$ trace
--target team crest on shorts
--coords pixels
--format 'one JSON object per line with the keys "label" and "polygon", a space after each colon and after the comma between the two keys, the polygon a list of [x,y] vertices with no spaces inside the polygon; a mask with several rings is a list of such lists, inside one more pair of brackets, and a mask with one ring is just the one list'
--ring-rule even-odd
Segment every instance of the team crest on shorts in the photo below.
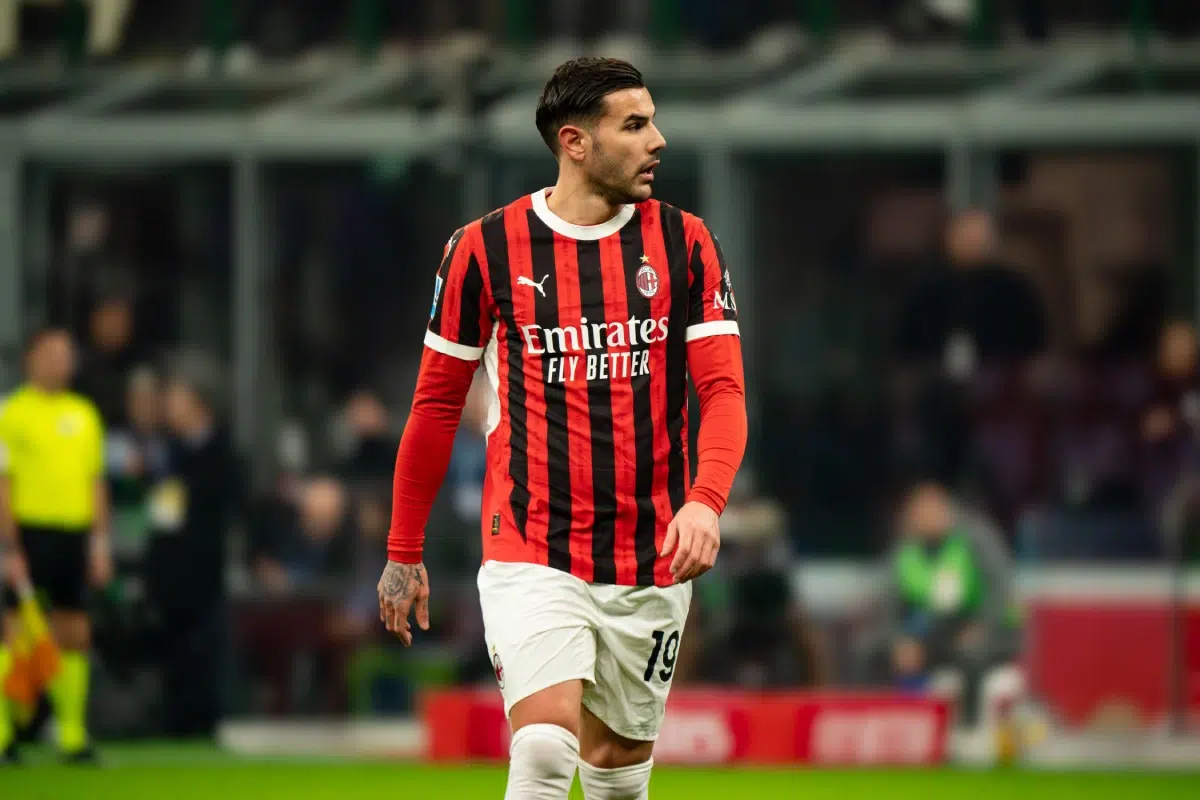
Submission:
{"label": "team crest on shorts", "polygon": [[502,663],[498,653],[493,653],[493,665],[496,678],[501,689],[504,689],[504,671]]}
{"label": "team crest on shorts", "polygon": [[651,298],[656,295],[659,287],[659,278],[653,267],[647,263],[643,263],[636,275],[635,284],[640,294],[647,298]]}

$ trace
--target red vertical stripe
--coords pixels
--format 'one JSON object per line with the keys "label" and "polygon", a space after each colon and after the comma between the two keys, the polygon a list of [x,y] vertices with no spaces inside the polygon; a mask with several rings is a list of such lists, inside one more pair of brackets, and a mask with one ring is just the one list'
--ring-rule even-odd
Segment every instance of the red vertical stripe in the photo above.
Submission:
{"label": "red vertical stripe", "polygon": [[[637,567],[635,548],[635,531],[637,519],[636,492],[636,450],[634,434],[634,408],[632,388],[628,379],[610,380],[614,434],[614,461],[618,507],[615,535],[614,556],[618,585],[632,585],[636,583]],[[619,234],[601,239],[600,247],[606,314],[609,323],[625,324],[629,318],[626,290],[625,268]],[[630,352],[626,328],[623,346],[608,347],[604,353]]]}
{"label": "red vertical stripe", "polygon": [[[655,535],[656,549],[661,551],[667,524],[673,517],[668,489],[668,458],[671,444],[667,431],[667,400],[666,377],[667,341],[665,337],[652,345],[650,354],[652,399],[655,450],[654,455],[654,479],[653,500],[659,525]],[[658,290],[651,299],[652,316],[655,320],[670,316],[672,295],[670,265],[659,213],[643,213],[641,217],[643,246],[650,265],[654,268],[659,280]],[[655,565],[655,585],[671,584],[670,560],[659,558]]]}
{"label": "red vertical stripe", "polygon": [[[591,538],[594,519],[593,486],[588,389],[586,374],[588,353],[581,351],[567,357],[576,359],[574,377],[566,382],[568,436],[570,451],[570,477],[573,515],[570,545],[572,575],[589,582],[593,579],[594,569]],[[581,293],[577,241],[556,233],[554,239],[560,326],[579,326],[581,316]]]}
{"label": "red vertical stripe", "polygon": [[[546,500],[549,496],[548,481],[546,409],[540,356],[530,355],[527,348],[522,362],[526,400],[528,479],[531,498],[526,533],[536,563],[545,565],[548,561],[547,548],[548,514]],[[529,222],[529,204],[524,202],[513,206],[505,216],[505,221],[509,253],[510,288],[512,293],[515,324],[519,327],[534,324],[535,290],[531,285],[518,285],[518,278],[523,275],[532,282],[538,280],[533,276]]]}

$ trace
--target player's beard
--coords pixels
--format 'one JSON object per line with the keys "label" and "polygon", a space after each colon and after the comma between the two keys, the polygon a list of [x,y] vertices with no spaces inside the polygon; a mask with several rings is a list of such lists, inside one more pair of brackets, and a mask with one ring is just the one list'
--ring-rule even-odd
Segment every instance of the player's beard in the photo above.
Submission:
{"label": "player's beard", "polygon": [[588,178],[594,192],[605,199],[612,207],[637,203],[647,198],[635,194],[635,183],[638,177],[637,172],[630,176],[618,160],[609,158],[597,140],[593,146],[591,165],[588,171]]}

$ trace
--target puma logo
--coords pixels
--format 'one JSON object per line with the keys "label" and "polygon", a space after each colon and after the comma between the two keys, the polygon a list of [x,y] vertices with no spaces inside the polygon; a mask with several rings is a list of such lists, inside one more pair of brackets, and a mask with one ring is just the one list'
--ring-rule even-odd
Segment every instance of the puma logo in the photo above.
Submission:
{"label": "puma logo", "polygon": [[533,287],[544,297],[546,296],[544,287],[544,283],[549,276],[547,273],[540,282],[535,282],[531,279],[523,275],[517,277],[517,285],[521,286],[521,285]]}

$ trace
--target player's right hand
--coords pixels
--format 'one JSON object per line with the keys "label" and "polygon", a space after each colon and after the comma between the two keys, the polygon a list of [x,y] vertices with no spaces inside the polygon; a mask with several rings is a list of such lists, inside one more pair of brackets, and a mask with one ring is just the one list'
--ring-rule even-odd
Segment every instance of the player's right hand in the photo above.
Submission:
{"label": "player's right hand", "polygon": [[429,630],[429,609],[428,604],[430,593],[428,577],[424,563],[406,564],[388,560],[377,587],[379,602],[380,617],[389,631],[397,635],[406,647],[412,644],[412,633],[409,621],[409,613],[414,610],[417,623],[422,630]]}

